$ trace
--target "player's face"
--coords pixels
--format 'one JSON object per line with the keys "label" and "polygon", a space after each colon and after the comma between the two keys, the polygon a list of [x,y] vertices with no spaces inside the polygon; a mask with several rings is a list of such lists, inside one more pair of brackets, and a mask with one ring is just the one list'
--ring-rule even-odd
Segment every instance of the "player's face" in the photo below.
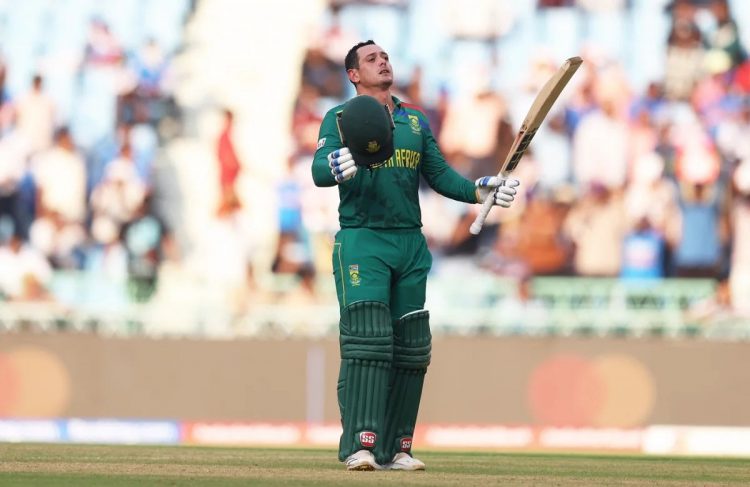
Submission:
{"label": "player's face", "polygon": [[349,74],[350,78],[353,82],[358,83],[361,88],[376,88],[387,89],[393,84],[393,73],[388,54],[380,47],[374,44],[364,46],[358,49],[359,69],[350,69]]}

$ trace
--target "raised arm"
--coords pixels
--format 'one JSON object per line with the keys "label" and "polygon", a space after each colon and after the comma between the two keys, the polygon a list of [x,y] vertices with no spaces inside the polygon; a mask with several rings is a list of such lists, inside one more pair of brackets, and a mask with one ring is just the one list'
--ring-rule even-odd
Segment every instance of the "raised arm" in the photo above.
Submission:
{"label": "raised arm", "polygon": [[318,143],[312,165],[312,174],[315,185],[321,187],[333,186],[352,178],[356,174],[357,168],[347,148],[343,147],[336,123],[336,110],[330,110],[325,116],[321,124]]}

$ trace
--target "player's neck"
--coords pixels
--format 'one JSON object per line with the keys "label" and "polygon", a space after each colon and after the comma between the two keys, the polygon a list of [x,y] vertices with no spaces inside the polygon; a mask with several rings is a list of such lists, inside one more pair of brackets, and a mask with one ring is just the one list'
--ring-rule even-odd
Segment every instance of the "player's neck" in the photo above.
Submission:
{"label": "player's neck", "polygon": [[361,89],[356,93],[359,95],[368,95],[373,97],[378,100],[382,104],[387,105],[390,111],[392,112],[394,108],[394,103],[389,89]]}

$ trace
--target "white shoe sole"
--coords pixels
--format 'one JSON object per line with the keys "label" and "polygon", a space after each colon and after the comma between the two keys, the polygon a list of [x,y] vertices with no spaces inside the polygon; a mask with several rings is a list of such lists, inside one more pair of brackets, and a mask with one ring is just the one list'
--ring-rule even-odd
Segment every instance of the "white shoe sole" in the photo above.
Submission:
{"label": "white shoe sole", "polygon": [[383,469],[387,470],[410,471],[420,471],[418,470],[424,471],[426,467],[420,465],[412,466],[406,466],[399,464],[388,464],[383,467]]}

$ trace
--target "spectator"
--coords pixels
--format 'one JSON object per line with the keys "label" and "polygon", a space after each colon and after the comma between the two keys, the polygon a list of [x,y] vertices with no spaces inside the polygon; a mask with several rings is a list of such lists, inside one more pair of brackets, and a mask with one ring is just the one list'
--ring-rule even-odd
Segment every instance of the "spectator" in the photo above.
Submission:
{"label": "spectator", "polygon": [[648,119],[653,122],[659,120],[665,116],[665,111],[668,106],[668,102],[665,98],[664,88],[661,82],[653,81],[649,83],[645,92],[642,96],[637,96],[630,106],[630,115],[631,119],[636,119],[642,116],[644,110],[648,115]]}
{"label": "spectator", "polygon": [[32,223],[29,233],[29,242],[46,256],[54,269],[79,269],[82,265],[84,259],[83,255],[87,236],[82,223],[68,222],[57,212],[49,212],[43,217],[38,218]]}
{"label": "spectator", "polygon": [[626,124],[618,115],[616,101],[612,98],[605,98],[600,101],[600,109],[593,112],[584,118],[579,125],[573,139],[573,166],[576,182],[581,188],[587,188],[593,183],[602,184],[611,189],[621,188],[625,185],[628,166],[629,130]]}
{"label": "spectator", "polygon": [[89,273],[104,276],[106,280],[112,283],[124,283],[127,278],[127,254],[120,238],[120,228],[111,220],[107,218],[94,218],[91,227],[91,233],[92,241],[86,251],[84,265],[84,270]]}
{"label": "spectator", "polygon": [[47,299],[48,295],[47,287],[52,277],[52,271],[47,261],[43,255],[28,244],[24,244],[19,235],[13,234],[8,241],[0,245],[0,290],[0,294],[12,301]]}
{"label": "spectator", "polygon": [[[538,165],[538,189],[549,194],[553,193],[556,189],[570,184],[572,180],[572,160],[571,155],[572,149],[564,114],[560,113],[551,113],[541,130],[539,137],[535,137],[532,149],[534,160]],[[508,147],[503,151],[507,153]]]}
{"label": "spectator", "polygon": [[619,275],[621,267],[622,245],[627,228],[624,208],[621,193],[611,190],[604,184],[593,182],[585,195],[574,203],[563,224],[563,233],[574,243],[574,254],[573,263],[575,272],[582,276],[592,276],[613,277]]}
{"label": "spectator", "polygon": [[122,241],[127,254],[129,285],[132,296],[136,302],[144,302],[149,300],[156,289],[159,269],[163,260],[169,256],[175,257],[174,246],[171,235],[164,221],[155,214],[152,204],[152,196],[148,195],[142,202],[132,219],[123,226],[122,233]]}
{"label": "spectator", "polygon": [[25,237],[33,215],[26,216],[22,208],[22,181],[26,173],[26,160],[29,150],[26,139],[15,130],[0,138],[0,218],[7,216],[12,222],[19,235]]}
{"label": "spectator", "polygon": [[305,241],[298,234],[289,232],[282,232],[279,237],[275,258],[272,265],[272,272],[279,274],[296,274],[304,265],[310,265],[311,261],[310,253]]}
{"label": "spectator", "polygon": [[316,305],[321,302],[316,289],[316,273],[314,268],[309,265],[303,265],[295,272],[297,280],[296,286],[284,294],[277,303],[285,309],[294,309],[298,307],[308,307]]}
{"label": "spectator", "polygon": [[677,244],[679,237],[681,221],[680,211],[677,202],[677,190],[673,181],[663,177],[665,165],[663,158],[655,152],[644,155],[635,160],[629,184],[626,189],[624,199],[628,228],[640,227],[645,231],[654,232],[660,236],[666,246],[665,251],[674,248]]}
{"label": "spectator", "polygon": [[[440,145],[452,167],[468,179],[476,179],[485,174],[496,174],[515,137],[515,130],[509,122],[510,115],[506,101],[499,95],[480,85],[477,91],[467,97],[454,102],[448,102],[440,128]],[[508,218],[512,212],[491,212],[485,222],[483,232],[478,236],[474,236],[469,233],[469,228],[476,216],[475,209],[464,205],[455,205],[453,201],[440,198],[435,201],[431,201],[423,211],[437,211],[446,231],[451,228],[450,237],[444,244],[443,250],[449,255],[475,254],[492,247],[497,237],[501,219]],[[527,168],[534,165],[530,160],[523,165]],[[427,232],[427,238],[433,237],[432,232]],[[423,198],[425,193],[429,193],[430,189],[424,189]],[[455,217],[459,217],[458,221],[451,221]]]}
{"label": "spectator", "polygon": [[716,71],[708,71],[707,75],[697,82],[691,95],[691,103],[700,118],[701,124],[713,138],[720,123],[738,111],[741,105],[741,99],[737,94],[729,91],[729,86],[726,79],[726,75]]}
{"label": "spectator", "polygon": [[[469,179],[476,179],[480,174],[497,173],[497,149],[498,139],[497,135],[500,131],[500,124],[507,112],[507,108],[501,98],[487,89],[480,89],[474,93],[455,100],[449,104],[441,130],[439,142],[442,149],[457,171]],[[456,167],[456,161],[466,161],[463,167]],[[487,171],[487,165],[492,167],[494,171]]]}
{"label": "spectator", "polygon": [[303,82],[300,88],[299,94],[295,104],[292,120],[292,131],[297,147],[297,151],[300,158],[306,158],[315,152],[318,140],[318,128],[322,118],[320,114],[320,95],[318,89],[313,85]]}
{"label": "spectator", "polygon": [[509,225],[512,229],[501,228],[501,239],[507,239],[507,232],[515,236],[512,240],[514,249],[512,253],[519,257],[533,275],[544,275],[565,274],[571,271],[570,265],[571,249],[568,240],[563,237],[563,226],[568,209],[565,203],[548,198],[542,193],[528,199],[522,218],[517,221],[516,225]]}
{"label": "spectator", "polygon": [[160,142],[155,130],[150,125],[144,124],[119,123],[111,134],[100,140],[97,144],[86,151],[86,157],[88,164],[88,187],[93,188],[100,183],[109,164],[120,156],[123,146],[129,146],[130,155],[135,165],[138,175],[142,181],[148,185],[152,185],[153,173],[153,164]]}
{"label": "spectator", "polygon": [[736,112],[725,114],[717,128],[716,135],[716,143],[725,160],[734,162],[750,158],[750,97],[748,97]]}
{"label": "spectator", "polygon": [[105,170],[104,179],[91,191],[90,202],[94,221],[99,218],[109,219],[115,226],[118,234],[124,224],[132,220],[141,206],[147,193],[147,187],[140,178],[132,157],[130,145],[126,143],[122,148],[119,157],[109,163]]}
{"label": "spectator", "polygon": [[707,38],[708,43],[707,64],[718,72],[724,72],[735,69],[747,59],[747,54],[741,41],[738,27],[731,15],[728,0],[713,0],[709,5],[717,23],[715,30]]}
{"label": "spectator", "polygon": [[287,162],[287,174],[279,183],[277,187],[278,205],[278,216],[279,230],[282,234],[287,233],[301,237],[306,233],[302,221],[302,184],[298,174],[295,173],[295,159],[290,157]]}
{"label": "spectator", "polygon": [[[340,65],[340,60],[344,58],[351,45],[355,44],[360,37],[358,33],[352,31],[350,25],[345,25],[341,18],[341,11],[345,4],[351,2],[330,2],[330,23],[321,33],[320,38],[318,42],[327,59],[334,63]],[[338,67],[343,68],[343,66]]]}
{"label": "spectator", "polygon": [[745,95],[750,95],[750,59],[748,59],[737,68],[734,73],[732,82],[736,90],[741,93]]}
{"label": "spectator", "polygon": [[313,86],[318,90],[322,97],[337,99],[342,99],[346,93],[346,89],[343,76],[341,74],[343,66],[340,65],[327,57],[321,47],[313,46],[307,52],[302,67],[302,79]]}
{"label": "spectator", "polygon": [[579,123],[587,116],[598,108],[595,94],[596,74],[593,68],[589,67],[584,64],[584,68],[582,74],[584,79],[579,84],[570,101],[565,106],[565,121],[569,136],[572,138],[577,131]]}
{"label": "spectator", "polygon": [[718,178],[721,170],[721,160],[712,140],[702,129],[699,123],[683,125],[675,142],[676,149],[675,156],[675,175],[681,181],[690,184],[711,184]]}
{"label": "spectator", "polygon": [[31,90],[19,99],[15,107],[16,115],[16,128],[27,140],[31,154],[47,149],[52,143],[55,124],[55,105],[51,97],[44,92],[43,85],[43,79],[40,74],[33,77]]}
{"label": "spectator", "polygon": [[32,161],[31,171],[36,187],[36,218],[30,227],[30,242],[47,257],[54,268],[76,269],[82,266],[82,249],[86,239],[86,233],[83,225],[86,214],[86,177],[84,160],[78,152],[67,128],[63,127],[56,132],[54,146],[38,154]]}
{"label": "spectator", "polygon": [[120,96],[118,121],[129,123],[142,123],[157,124],[163,114],[162,103],[167,96],[167,80],[169,65],[169,61],[162,48],[155,39],[148,39],[135,56],[130,66],[130,73],[133,78]]}
{"label": "spectator", "polygon": [[672,26],[667,40],[666,63],[664,79],[665,92],[668,99],[682,101],[688,100],[696,83],[703,75],[704,57],[705,53],[703,37],[693,18],[694,9],[687,0],[677,0],[672,8]]}
{"label": "spectator", "polygon": [[234,115],[230,109],[223,110],[223,126],[217,144],[217,156],[219,168],[220,197],[219,206],[231,210],[236,209],[240,207],[240,201],[236,192],[236,182],[242,169],[241,163],[238,157],[233,143]]}
{"label": "spectator", "polygon": [[166,85],[169,66],[169,61],[161,45],[154,39],[150,37],[142,47],[136,56],[134,68],[137,75],[137,89],[138,95],[146,100],[156,99],[157,100],[165,96],[167,87]]}
{"label": "spectator", "polygon": [[107,24],[100,19],[93,19],[90,24],[90,28],[84,51],[79,75],[77,79],[79,96],[76,100],[76,109],[72,116],[71,125],[78,141],[84,147],[92,147],[111,135],[117,121],[117,98],[127,81],[127,72],[124,66],[124,53],[119,41],[114,35]]}
{"label": "spectator", "polygon": [[722,255],[722,246],[720,228],[722,215],[721,200],[721,189],[717,181],[709,182],[682,181],[680,184],[679,203],[682,215],[681,236],[675,249],[674,260],[675,273],[679,277],[689,277],[718,278]]}
{"label": "spectator", "polygon": [[636,160],[645,155],[652,154],[658,144],[658,133],[652,118],[651,113],[647,110],[643,108],[630,123],[628,172],[632,172]]}
{"label": "spectator", "polygon": [[665,243],[663,235],[654,229],[648,218],[642,217],[631,231],[626,234],[623,243],[623,261],[620,276],[624,278],[646,279],[663,277],[666,269],[665,254]]}
{"label": "spectator", "polygon": [[86,215],[86,170],[83,158],[78,151],[67,127],[62,127],[55,133],[55,145],[32,159],[31,170],[37,188],[37,215],[41,217],[53,212],[58,213],[65,223],[82,223]]}
{"label": "spectator", "polygon": [[93,18],[90,23],[89,35],[84,50],[84,63],[91,67],[108,67],[119,66],[123,59],[124,55],[123,49],[117,39],[112,33],[107,23],[102,18]]}

